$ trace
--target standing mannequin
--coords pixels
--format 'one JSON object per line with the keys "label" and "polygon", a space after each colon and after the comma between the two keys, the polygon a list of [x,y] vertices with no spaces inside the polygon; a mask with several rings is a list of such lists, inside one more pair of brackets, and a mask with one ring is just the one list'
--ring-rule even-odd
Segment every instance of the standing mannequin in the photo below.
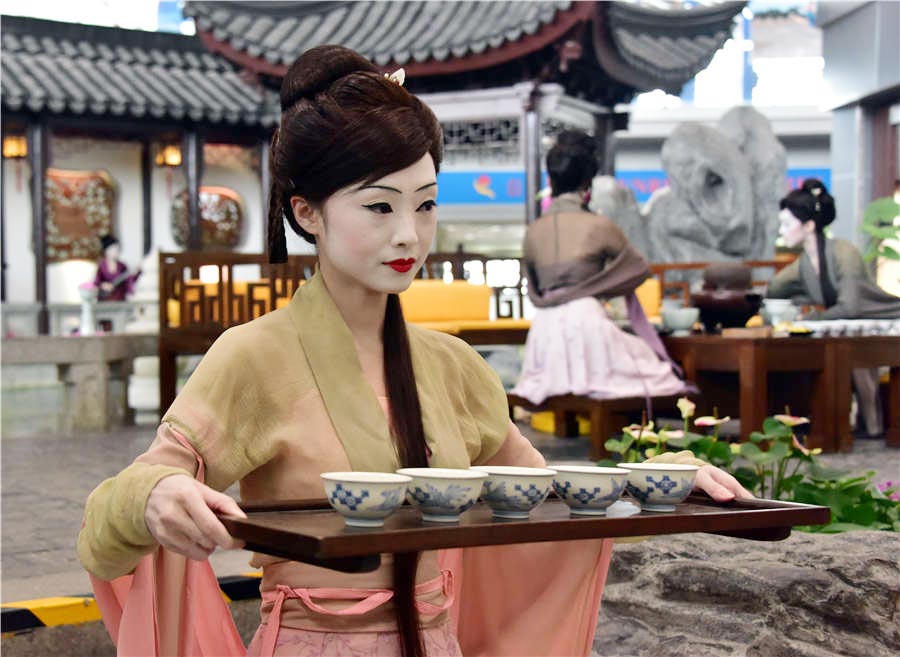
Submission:
{"label": "standing mannequin", "polygon": [[[900,299],[883,291],[869,277],[859,250],[848,241],[825,237],[824,230],[835,218],[835,203],[823,183],[815,179],[807,179],[800,188],[789,193],[780,203],[780,234],[788,247],[803,247],[802,256],[779,272],[770,283],[767,292],[768,298],[792,298],[799,304],[814,304],[824,306],[824,310],[811,312],[806,319],[880,319],[900,317]],[[867,434],[874,437],[882,435],[883,425],[878,397],[878,369],[855,369],[853,373],[853,380]]]}
{"label": "standing mannequin", "polygon": [[101,243],[102,257],[99,263],[94,283],[98,290],[98,297],[100,301],[123,301],[133,292],[134,284],[141,274],[140,268],[133,274],[129,272],[126,264],[120,260],[121,248],[119,241],[111,235],[103,235],[100,239]]}

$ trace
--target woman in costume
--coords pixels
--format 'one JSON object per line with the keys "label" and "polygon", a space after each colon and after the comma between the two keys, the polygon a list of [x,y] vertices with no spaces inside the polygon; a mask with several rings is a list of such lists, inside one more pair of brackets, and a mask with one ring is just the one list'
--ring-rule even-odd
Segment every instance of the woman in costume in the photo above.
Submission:
{"label": "woman in costume", "polygon": [[[611,219],[586,210],[587,199],[597,168],[594,142],[587,134],[576,131],[562,132],[546,157],[553,198],[551,206],[527,230],[524,243],[524,259],[530,300],[537,308],[527,339],[522,373],[513,393],[539,404],[549,396],[570,394],[590,396],[601,399],[674,395],[687,389],[640,306],[634,291],[649,275],[648,264]],[[605,312],[604,301],[625,295],[628,318],[634,335],[622,331]]]}
{"label": "woman in costume", "polygon": [[[804,318],[812,320],[851,319],[883,319],[900,318],[900,299],[882,290],[870,278],[859,250],[849,241],[827,237],[823,231],[836,217],[834,200],[823,183],[816,179],[806,179],[800,188],[792,191],[780,201],[779,234],[789,248],[804,247],[801,256],[775,275],[767,288],[768,298],[791,298],[798,305],[823,305],[824,310],[811,312]],[[852,376],[866,430],[871,437],[883,434],[883,423],[878,391],[878,369],[854,369]]]}
{"label": "woman in costume", "polygon": [[[397,294],[408,287],[425,259],[436,229],[436,175],[441,159],[442,136],[439,122],[423,103],[357,53],[337,46],[320,46],[305,53],[288,69],[281,91],[282,118],[271,148],[270,260],[286,260],[284,224],[317,246],[320,267],[286,307],[225,332],[212,346],[163,419],[151,448],[120,474],[102,483],[89,497],[77,552],[105,603],[104,618],[120,648],[153,619],[150,645],[157,653],[238,655],[235,645],[215,640],[235,634],[227,610],[196,612],[198,595],[216,585],[193,575],[215,547],[238,548],[215,514],[244,515],[233,500],[221,492],[238,480],[243,502],[323,498],[320,472],[340,470],[392,471],[401,466],[465,467],[493,463],[541,466],[545,461],[509,420],[502,384],[478,354],[459,339],[405,324]],[[247,652],[251,655],[316,655],[451,656],[463,654],[470,655],[588,655],[612,546],[611,541],[593,540],[382,556],[382,566],[373,573],[347,574],[257,553],[251,563],[262,568],[262,623]],[[698,485],[721,501],[746,494],[730,476],[708,465],[698,473]]]}
{"label": "woman in costume", "polygon": [[128,295],[133,293],[135,284],[141,273],[140,269],[134,273],[130,273],[125,263],[120,260],[121,247],[118,239],[110,235],[104,235],[100,238],[101,244],[102,257],[99,261],[94,283],[98,290],[98,300],[103,301],[124,301]]}

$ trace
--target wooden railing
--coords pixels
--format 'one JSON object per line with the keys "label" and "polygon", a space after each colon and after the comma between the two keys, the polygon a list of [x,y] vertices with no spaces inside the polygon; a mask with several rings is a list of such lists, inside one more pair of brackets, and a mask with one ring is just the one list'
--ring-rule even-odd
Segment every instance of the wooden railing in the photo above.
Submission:
{"label": "wooden railing", "polygon": [[[287,303],[298,287],[314,274],[317,256],[290,256],[285,264],[269,265],[264,254],[248,254],[200,252],[161,253],[159,257],[160,336],[159,340],[161,409],[165,410],[175,397],[175,357],[180,354],[203,354],[225,329],[259,317]],[[431,253],[419,274],[421,278],[444,279],[448,271],[454,280],[466,280],[474,267],[487,280],[488,261],[501,260],[472,252]],[[500,318],[519,318],[523,316],[526,291],[522,265],[519,259],[518,270],[511,275],[519,284],[493,288],[494,316]],[[668,263],[651,265],[651,273],[660,279],[663,297],[681,296],[686,304],[690,302],[689,282],[668,280],[666,276],[675,271],[702,270],[712,263]],[[754,269],[770,268],[775,272],[789,264],[791,260],[745,262]]]}

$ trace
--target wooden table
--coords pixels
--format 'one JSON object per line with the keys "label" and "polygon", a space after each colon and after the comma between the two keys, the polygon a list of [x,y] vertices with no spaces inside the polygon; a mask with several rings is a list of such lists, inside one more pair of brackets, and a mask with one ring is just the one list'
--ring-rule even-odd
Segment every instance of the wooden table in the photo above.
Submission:
{"label": "wooden table", "polygon": [[853,440],[852,429],[849,422],[851,398],[851,369],[890,366],[888,409],[884,421],[886,442],[888,446],[900,447],[900,336],[866,336],[864,337],[849,337],[827,338],[826,342],[831,373],[834,378],[833,416],[832,425],[834,430],[833,443],[834,451],[851,451]]}
{"label": "wooden table", "polygon": [[[698,373],[705,371],[737,373],[739,381],[739,413],[742,436],[761,429],[765,418],[774,413],[784,412],[783,406],[775,407],[769,396],[767,377],[770,372],[808,372],[812,378],[812,396],[817,402],[810,404],[811,414],[809,445],[828,451],[835,451],[832,436],[834,384],[828,356],[827,339],[803,338],[727,338],[717,335],[692,335],[683,337],[664,337],[664,343],[671,357],[681,363],[689,381],[698,381]],[[715,403],[715,392],[704,389],[703,394]]]}
{"label": "wooden table", "polygon": [[[808,446],[821,448],[826,452],[848,451],[852,449],[852,432],[849,422],[851,395],[850,371],[857,367],[891,366],[889,413],[885,420],[888,444],[900,446],[900,336],[872,336],[820,338],[726,338],[716,335],[692,335],[683,337],[663,337],[664,343],[670,355],[681,363],[689,380],[697,381],[698,373],[705,371],[737,373],[739,380],[739,415],[744,436],[762,427],[763,420],[769,415],[785,410],[769,397],[767,375],[774,372],[809,372],[812,378],[811,398],[809,403],[811,424]],[[704,391],[714,400],[714,394]]]}

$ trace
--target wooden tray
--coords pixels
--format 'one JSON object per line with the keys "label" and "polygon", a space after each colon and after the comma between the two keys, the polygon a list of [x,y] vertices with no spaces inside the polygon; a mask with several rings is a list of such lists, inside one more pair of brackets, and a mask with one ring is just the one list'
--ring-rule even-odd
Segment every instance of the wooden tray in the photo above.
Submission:
{"label": "wooden tray", "polygon": [[459,524],[425,523],[415,508],[405,506],[390,516],[380,528],[347,527],[342,517],[324,501],[244,505],[248,518],[221,517],[231,535],[245,541],[249,550],[348,572],[368,572],[380,566],[380,554],[458,547],[696,532],[706,532],[757,540],[780,540],[790,536],[791,526],[829,523],[830,510],[826,507],[759,499],[717,503],[705,495],[693,494],[672,513],[641,512],[625,517],[571,517],[568,508],[560,499],[549,499],[535,509],[528,520],[493,520],[490,508],[481,502],[462,515]]}

